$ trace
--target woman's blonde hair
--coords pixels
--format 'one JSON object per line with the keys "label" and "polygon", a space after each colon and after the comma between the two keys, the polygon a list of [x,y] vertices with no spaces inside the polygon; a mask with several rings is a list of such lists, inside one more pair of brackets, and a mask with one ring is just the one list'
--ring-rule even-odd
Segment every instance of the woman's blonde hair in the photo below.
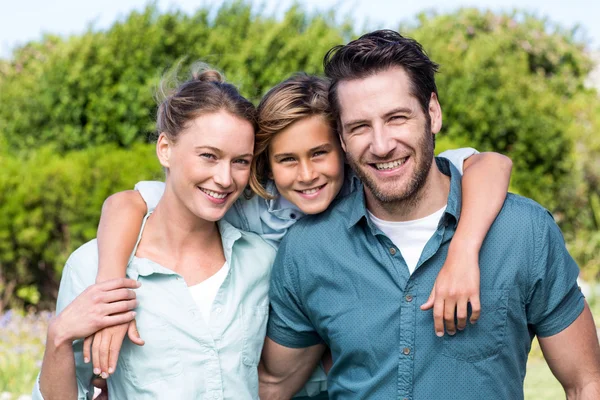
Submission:
{"label": "woman's blonde hair", "polygon": [[300,73],[292,76],[269,90],[258,105],[258,129],[255,139],[254,157],[252,163],[252,170],[249,183],[253,191],[265,199],[275,198],[266,191],[265,186],[271,172],[269,164],[269,146],[274,136],[298,121],[313,116],[322,116],[332,129],[335,129],[335,123],[331,117],[328,96],[329,83],[327,79]]}

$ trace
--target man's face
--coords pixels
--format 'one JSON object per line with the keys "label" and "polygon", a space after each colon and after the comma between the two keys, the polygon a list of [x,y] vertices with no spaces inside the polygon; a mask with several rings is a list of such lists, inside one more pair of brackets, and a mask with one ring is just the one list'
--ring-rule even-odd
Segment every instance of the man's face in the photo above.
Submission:
{"label": "man's face", "polygon": [[347,155],[347,160],[365,185],[367,197],[379,204],[400,202],[410,199],[423,187],[431,167],[434,155],[433,135],[441,129],[441,111],[436,96],[432,93],[428,114],[424,113],[417,99],[410,91],[410,80],[404,69],[399,67],[393,67],[366,78],[339,82],[338,95],[340,106],[341,131],[342,144]]}

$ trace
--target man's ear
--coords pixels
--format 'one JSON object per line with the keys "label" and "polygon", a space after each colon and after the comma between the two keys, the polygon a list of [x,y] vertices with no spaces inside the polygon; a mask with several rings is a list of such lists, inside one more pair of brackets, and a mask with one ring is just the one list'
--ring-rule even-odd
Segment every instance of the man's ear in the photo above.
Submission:
{"label": "man's ear", "polygon": [[156,146],[156,152],[160,163],[164,168],[168,169],[170,166],[170,160],[172,147],[173,145],[171,141],[165,133],[161,132],[158,138]]}
{"label": "man's ear", "polygon": [[343,134],[341,130],[341,128],[339,128],[338,131],[338,136],[342,150],[343,150],[345,154],[346,151],[346,145],[344,140],[343,139]]}
{"label": "man's ear", "polygon": [[442,126],[442,111],[436,94],[432,92],[431,96],[428,110],[431,122],[431,128],[432,134],[437,134],[441,130]]}

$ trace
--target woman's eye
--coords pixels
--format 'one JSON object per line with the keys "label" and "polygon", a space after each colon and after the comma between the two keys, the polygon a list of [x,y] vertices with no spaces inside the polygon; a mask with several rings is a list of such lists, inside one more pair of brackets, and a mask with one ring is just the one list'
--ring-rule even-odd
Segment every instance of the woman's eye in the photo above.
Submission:
{"label": "woman's eye", "polygon": [[200,157],[212,160],[216,160],[217,159],[216,155],[215,155],[211,153],[203,153],[199,155],[201,156]]}
{"label": "woman's eye", "polygon": [[286,163],[293,162],[296,160],[292,157],[286,157],[279,160],[280,163]]}
{"label": "woman's eye", "polygon": [[235,160],[234,163],[242,165],[250,165],[250,161],[249,161],[245,159],[237,159],[239,160]]}

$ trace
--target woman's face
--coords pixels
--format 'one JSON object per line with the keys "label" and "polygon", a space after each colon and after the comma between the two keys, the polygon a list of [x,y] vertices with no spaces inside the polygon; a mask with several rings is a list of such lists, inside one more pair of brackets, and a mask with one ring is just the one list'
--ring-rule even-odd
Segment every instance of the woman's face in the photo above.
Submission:
{"label": "woman's face", "polygon": [[315,214],[326,210],[339,192],[342,186],[344,178],[344,156],[337,137],[324,118],[320,116],[314,116],[297,121],[273,137],[269,146],[269,162],[272,173],[272,177],[279,192],[282,196],[295,205],[306,214]]}
{"label": "woman's face", "polygon": [[192,213],[203,220],[216,221],[222,218],[247,185],[249,177],[254,143],[254,130],[251,123],[225,111],[221,111],[196,117],[181,133],[174,144],[169,143],[162,133],[157,146],[160,161],[168,170],[167,185],[183,205]]}

